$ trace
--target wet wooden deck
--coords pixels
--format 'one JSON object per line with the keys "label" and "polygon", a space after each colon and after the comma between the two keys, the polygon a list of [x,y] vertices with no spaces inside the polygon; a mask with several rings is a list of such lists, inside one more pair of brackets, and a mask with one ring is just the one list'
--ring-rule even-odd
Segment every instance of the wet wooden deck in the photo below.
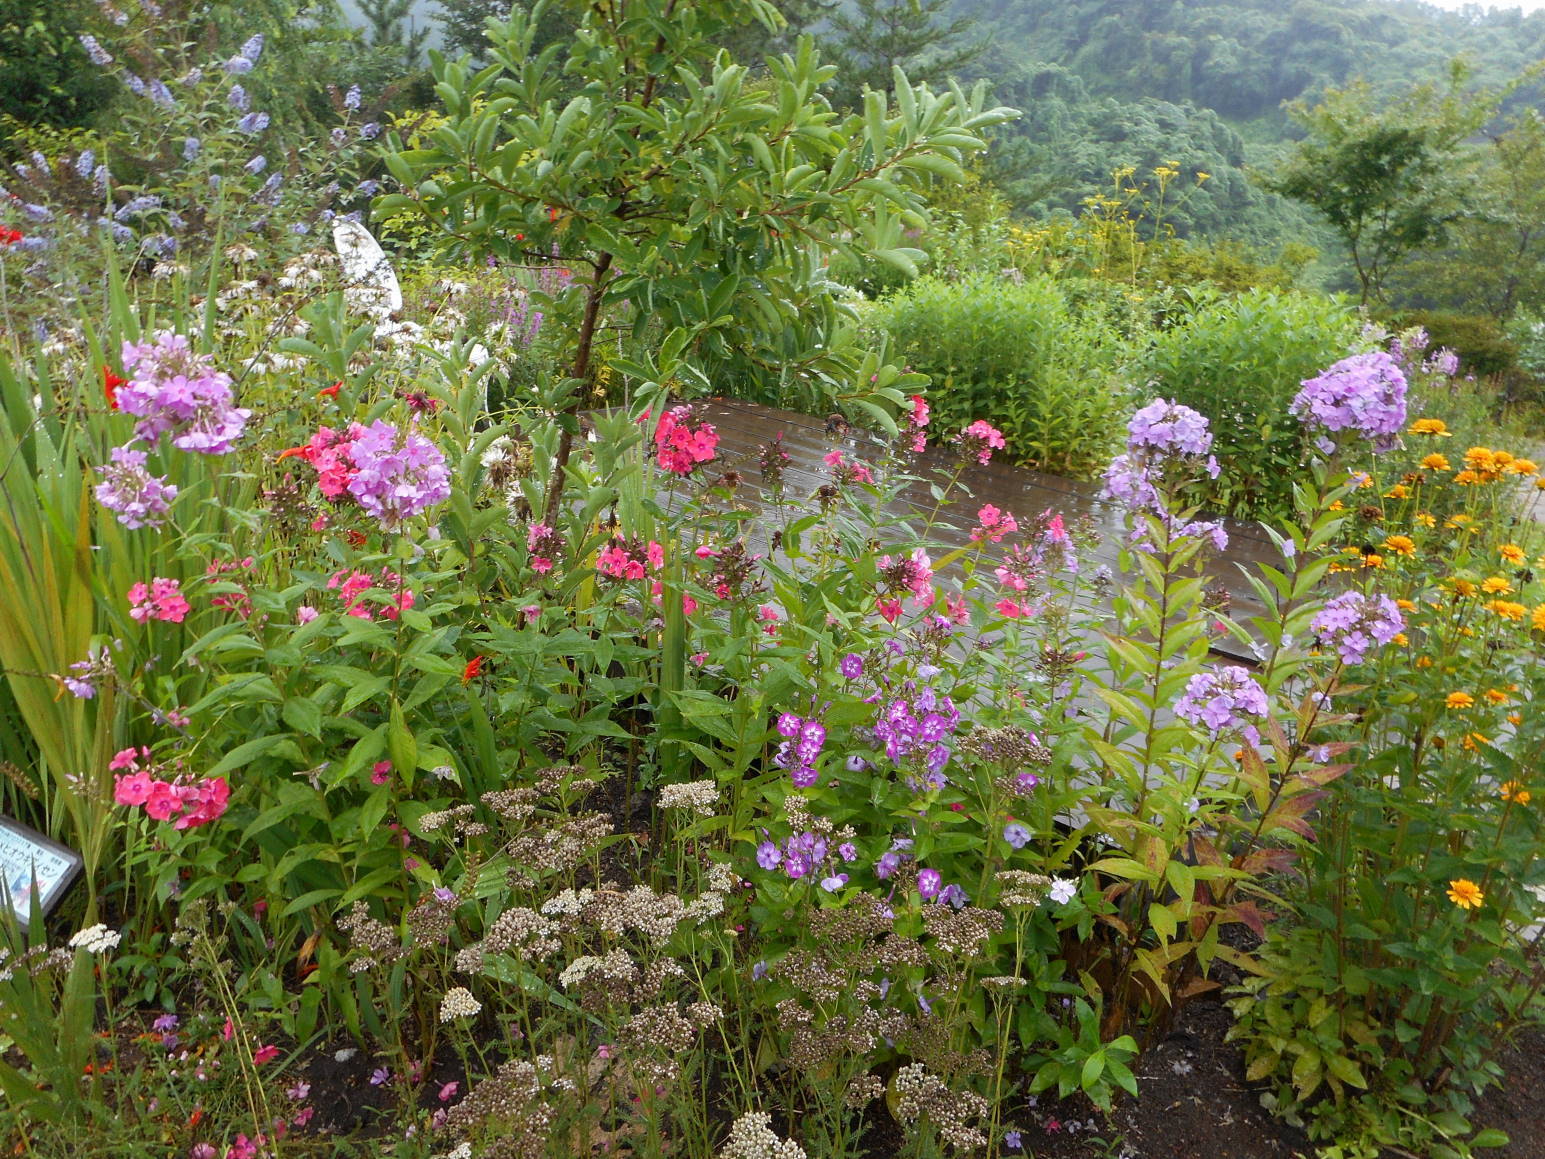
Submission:
{"label": "wet wooden deck", "polygon": [[[945,515],[933,525],[933,535],[949,548],[967,545],[978,507],[989,502],[1023,520],[1050,509],[1070,524],[1087,521],[1099,538],[1092,559],[1086,551],[1080,561],[1091,568],[1103,564],[1119,574],[1119,546],[1125,531],[1121,508],[1098,498],[1098,485],[1040,473],[994,460],[986,466],[968,465]],[[757,458],[762,447],[781,433],[784,451],[791,457],[785,472],[785,494],[804,500],[829,481],[830,473],[822,458],[835,448],[873,463],[881,448],[866,432],[833,433],[821,419],[741,401],[714,399],[693,403],[700,417],[714,424],[720,436],[719,460],[725,468],[741,471],[750,492],[761,485]],[[1276,548],[1256,527],[1225,520],[1230,539],[1228,550],[1212,557],[1206,568],[1213,583],[1228,593],[1230,616],[1239,621],[1261,612],[1261,605],[1240,571],[1261,562],[1281,562]],[[928,511],[934,506],[925,480],[945,481],[957,462],[950,447],[929,447],[915,470],[924,480],[903,493],[893,511],[897,514]],[[1249,650],[1228,635],[1217,638],[1213,649],[1224,656],[1250,662]]]}

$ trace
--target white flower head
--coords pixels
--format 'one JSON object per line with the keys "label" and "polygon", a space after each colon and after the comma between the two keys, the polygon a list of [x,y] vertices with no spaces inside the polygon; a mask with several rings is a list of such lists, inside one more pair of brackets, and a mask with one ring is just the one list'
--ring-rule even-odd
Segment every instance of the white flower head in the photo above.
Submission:
{"label": "white flower head", "polygon": [[78,932],[69,939],[68,946],[73,949],[82,949],[91,954],[100,954],[117,947],[121,940],[121,932],[109,929],[103,924],[99,923]]}
{"label": "white flower head", "polygon": [[1054,878],[1048,892],[1050,899],[1059,904],[1065,904],[1071,901],[1078,893],[1078,882],[1074,879]]}
{"label": "white flower head", "polygon": [[464,1017],[476,1016],[482,1009],[481,1003],[465,987],[454,987],[446,992],[443,996],[439,1014],[440,1022],[445,1023]]}

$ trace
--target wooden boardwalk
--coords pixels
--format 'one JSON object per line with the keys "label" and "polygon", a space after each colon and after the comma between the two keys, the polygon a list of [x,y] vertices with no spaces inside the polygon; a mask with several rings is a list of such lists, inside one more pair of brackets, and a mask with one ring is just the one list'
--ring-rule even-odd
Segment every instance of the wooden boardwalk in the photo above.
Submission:
{"label": "wooden boardwalk", "polygon": [[[965,546],[979,506],[990,503],[1022,520],[1048,510],[1061,514],[1066,523],[1089,522],[1100,540],[1091,557],[1086,553],[1080,560],[1086,566],[1106,565],[1115,573],[1119,568],[1118,549],[1125,532],[1121,509],[1098,498],[1098,485],[1044,474],[995,461],[985,466],[968,465],[950,507],[957,514],[934,523],[933,534],[948,548]],[[720,436],[719,463],[744,475],[746,489],[755,492],[761,483],[757,457],[763,446],[780,434],[790,460],[785,470],[785,493],[803,501],[829,480],[831,471],[822,460],[834,448],[872,463],[882,448],[867,433],[831,431],[821,419],[736,400],[710,399],[693,403],[698,416],[714,424]],[[1280,562],[1278,550],[1256,527],[1225,520],[1230,539],[1228,550],[1213,557],[1206,568],[1213,583],[1228,593],[1230,614],[1237,620],[1261,612],[1261,604],[1241,574],[1241,566]],[[957,461],[950,447],[929,447],[915,470],[919,476],[945,481]],[[928,510],[934,505],[924,482],[903,493],[896,514]],[[1253,659],[1240,643],[1227,635],[1217,638],[1213,647],[1219,654],[1245,662]]]}

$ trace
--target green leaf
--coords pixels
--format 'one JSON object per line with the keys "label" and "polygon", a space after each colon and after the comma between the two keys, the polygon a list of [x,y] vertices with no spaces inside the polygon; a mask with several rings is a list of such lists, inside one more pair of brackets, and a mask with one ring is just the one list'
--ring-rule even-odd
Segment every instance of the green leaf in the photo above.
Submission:
{"label": "green leaf", "polygon": [[281,711],[282,720],[297,732],[314,737],[320,738],[321,732],[322,713],[320,708],[314,701],[298,697],[286,700]]}

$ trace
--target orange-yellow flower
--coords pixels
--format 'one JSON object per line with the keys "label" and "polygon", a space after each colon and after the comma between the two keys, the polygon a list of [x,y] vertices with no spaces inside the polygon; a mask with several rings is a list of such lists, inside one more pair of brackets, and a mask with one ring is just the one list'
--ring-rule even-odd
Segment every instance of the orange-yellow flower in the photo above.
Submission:
{"label": "orange-yellow flower", "polygon": [[1403,535],[1391,535],[1385,539],[1383,546],[1388,552],[1400,556],[1409,557],[1415,555],[1415,543],[1411,538]]}
{"label": "orange-yellow flower", "polygon": [[1413,516],[1413,522],[1421,526],[1428,528],[1433,528],[1436,523],[1435,517],[1429,513],[1424,512],[1420,512]]}
{"label": "orange-yellow flower", "polygon": [[1486,602],[1483,606],[1501,618],[1515,622],[1522,622],[1528,611],[1524,604],[1514,602],[1494,599]]}
{"label": "orange-yellow flower", "polygon": [[1414,601],[1404,598],[1396,599],[1397,607],[1403,612],[1410,613],[1417,611],[1417,606]]}
{"label": "orange-yellow flower", "polygon": [[1500,788],[1499,793],[1503,801],[1515,803],[1519,805],[1527,805],[1531,799],[1531,793],[1520,781],[1512,780],[1504,783]]}
{"label": "orange-yellow flower", "polygon": [[1537,474],[1539,469],[1538,465],[1532,460],[1520,457],[1515,459],[1506,466],[1507,473],[1522,476],[1529,476]]}
{"label": "orange-yellow flower", "polygon": [[1419,656],[1415,662],[1415,667],[1422,669],[1433,667],[1433,662],[1431,658],[1427,656]]}
{"label": "orange-yellow flower", "polygon": [[1426,434],[1438,437],[1452,437],[1452,433],[1447,429],[1445,420],[1430,418],[1422,418],[1416,420],[1409,429],[1408,434]]}
{"label": "orange-yellow flower", "polygon": [[1456,578],[1453,582],[1455,594],[1461,597],[1469,597],[1475,595],[1478,589],[1476,585],[1471,581],[1464,579]]}
{"label": "orange-yellow flower", "polygon": [[1462,691],[1448,693],[1446,700],[1446,707],[1453,709],[1467,709],[1473,706],[1475,701],[1472,695]]}
{"label": "orange-yellow flower", "polygon": [[1522,720],[1521,714],[1517,712],[1512,712],[1507,715],[1507,722],[1516,727],[1521,726]]}
{"label": "orange-yellow flower", "polygon": [[1384,560],[1382,556],[1376,553],[1369,552],[1363,554],[1362,561],[1364,568],[1376,569],[1380,569],[1384,567]]}
{"label": "orange-yellow flower", "polygon": [[1491,744],[1490,739],[1483,734],[1478,732],[1472,732],[1466,734],[1461,745],[1466,751],[1473,752],[1477,751],[1477,747],[1482,744]]}
{"label": "orange-yellow flower", "polygon": [[1397,484],[1385,493],[1385,498],[1401,500],[1408,498],[1410,495],[1410,488],[1404,484]]}
{"label": "orange-yellow flower", "polygon": [[1500,576],[1491,576],[1482,582],[1481,589],[1487,594],[1509,594],[1513,590],[1510,581]]}
{"label": "orange-yellow flower", "polygon": [[1537,631],[1545,632],[1545,604],[1534,609],[1531,620],[1532,627]]}
{"label": "orange-yellow flower", "polygon": [[1483,482],[1483,478],[1481,474],[1472,470],[1467,469],[1459,472],[1455,475],[1453,480],[1456,485],[1465,486],[1474,485]]}
{"label": "orange-yellow flower", "polygon": [[1480,888],[1473,882],[1467,879],[1458,879],[1450,882],[1447,896],[1455,905],[1463,909],[1479,908],[1484,903],[1484,895]]}
{"label": "orange-yellow flower", "polygon": [[1507,702],[1509,698],[1507,693],[1499,689],[1492,688],[1485,691],[1484,698],[1489,702],[1493,704],[1503,704]]}
{"label": "orange-yellow flower", "polygon": [[1434,471],[1446,471],[1450,469],[1450,463],[1446,456],[1437,452],[1426,455],[1421,461],[1421,465],[1424,469]]}
{"label": "orange-yellow flower", "polygon": [[1526,555],[1522,548],[1515,544],[1509,543],[1499,546],[1498,551],[1503,560],[1514,565],[1522,564],[1526,560]]}
{"label": "orange-yellow flower", "polygon": [[1409,643],[1409,638],[1404,632],[1400,632],[1391,637],[1391,643],[1399,647],[1406,647]]}

